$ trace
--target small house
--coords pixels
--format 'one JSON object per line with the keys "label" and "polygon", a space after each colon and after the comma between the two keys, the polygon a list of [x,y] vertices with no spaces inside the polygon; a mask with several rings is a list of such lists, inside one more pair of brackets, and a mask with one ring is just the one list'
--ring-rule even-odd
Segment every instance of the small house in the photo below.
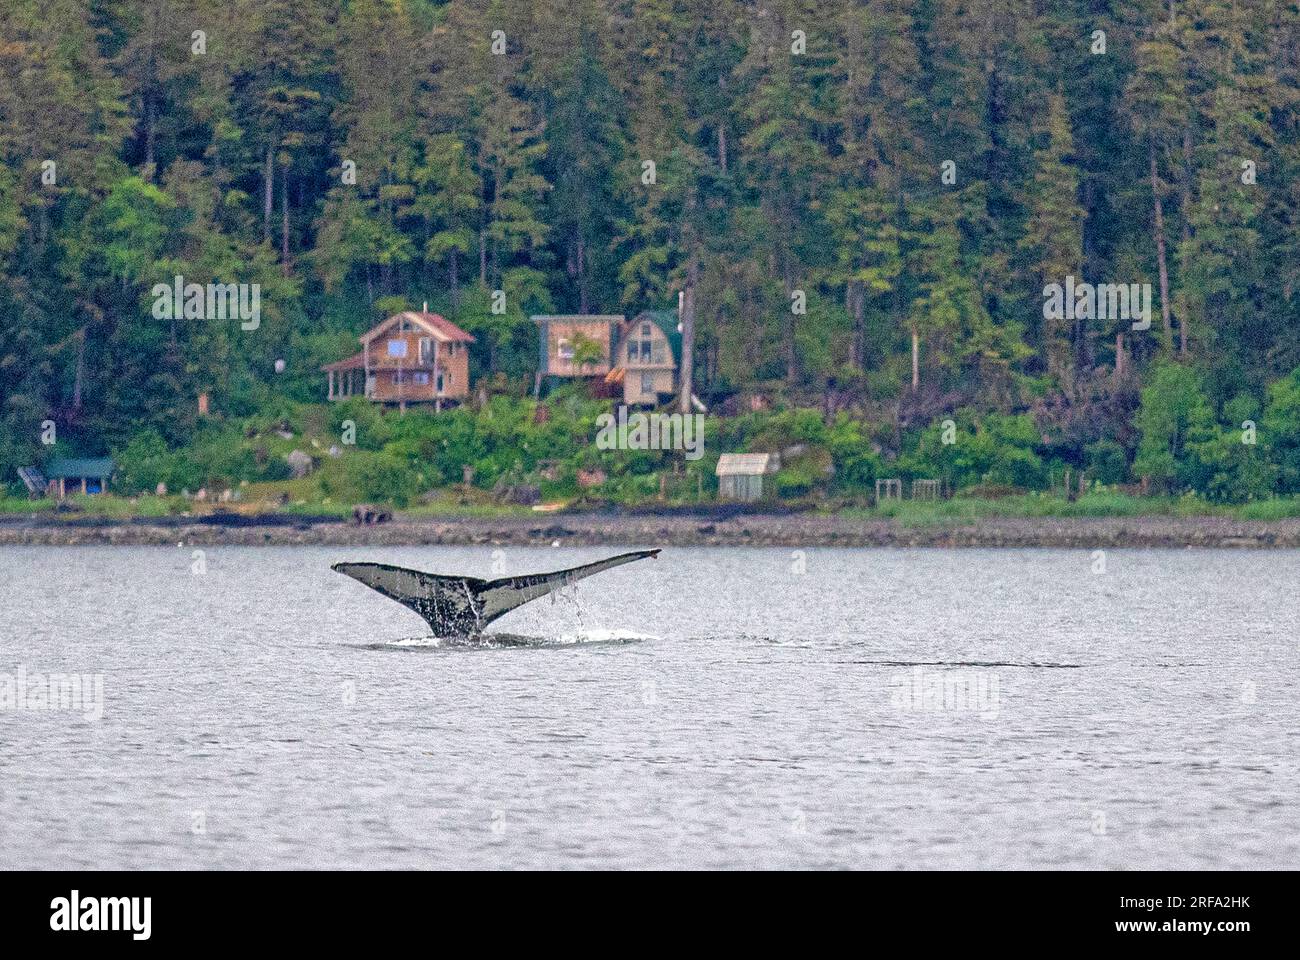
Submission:
{"label": "small house", "polygon": [[439,410],[444,402],[461,400],[469,394],[468,346],[476,338],[438,314],[428,312],[426,303],[422,311],[405,311],[389,317],[360,337],[362,351],[356,355],[321,367],[328,375],[328,400],[342,400],[358,394],[378,403],[395,404],[402,410],[409,403],[432,403]]}
{"label": "small house", "polygon": [[622,326],[616,367],[621,371],[624,403],[655,405],[662,398],[672,396],[676,391],[677,359],[681,348],[681,335],[677,328],[677,310],[662,310],[658,311],[644,311]]}
{"label": "small house", "polygon": [[678,362],[681,346],[676,310],[642,311],[629,321],[624,315],[539,315],[532,318],[539,327],[540,358],[537,379],[538,390],[544,377],[589,378],[598,381],[630,405],[654,405],[675,394]]}
{"label": "small house", "polygon": [[719,499],[749,501],[758,500],[764,496],[764,477],[778,472],[780,468],[780,455],[775,453],[747,453],[743,454],[727,453],[720,456],[715,472],[719,480]]}
{"label": "small house", "polygon": [[540,351],[538,379],[549,376],[569,378],[603,377],[610,371],[612,351],[617,338],[617,332],[624,320],[623,315],[536,315],[531,318],[538,326]]}
{"label": "small house", "polygon": [[70,492],[89,495],[102,494],[108,491],[110,479],[115,471],[114,461],[110,458],[60,458],[52,461],[46,466],[45,475],[48,479],[47,494],[64,500]]}

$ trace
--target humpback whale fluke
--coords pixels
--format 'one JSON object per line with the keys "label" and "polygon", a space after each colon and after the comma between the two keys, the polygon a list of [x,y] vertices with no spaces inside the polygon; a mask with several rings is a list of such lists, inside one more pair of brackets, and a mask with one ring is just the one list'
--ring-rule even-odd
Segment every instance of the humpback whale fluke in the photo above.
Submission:
{"label": "humpback whale fluke", "polygon": [[487,580],[470,577],[432,574],[392,565],[375,563],[336,563],[330,568],[348,576],[411,609],[424,618],[438,637],[475,636],[491,622],[523,604],[589,576],[617,566],[660,554],[659,548],[626,553],[573,568],[546,573]]}

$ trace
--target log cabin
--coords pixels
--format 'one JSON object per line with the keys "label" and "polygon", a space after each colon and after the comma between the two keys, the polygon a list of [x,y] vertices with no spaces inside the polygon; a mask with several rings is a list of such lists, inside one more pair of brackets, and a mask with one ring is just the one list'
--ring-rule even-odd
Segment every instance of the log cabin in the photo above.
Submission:
{"label": "log cabin", "polygon": [[401,409],[412,403],[432,403],[439,411],[445,402],[459,402],[469,394],[468,346],[476,338],[438,314],[428,312],[426,303],[421,311],[406,311],[392,315],[360,337],[362,351],[351,357],[321,367],[328,376],[328,399],[332,401],[360,395],[377,403],[397,405]]}

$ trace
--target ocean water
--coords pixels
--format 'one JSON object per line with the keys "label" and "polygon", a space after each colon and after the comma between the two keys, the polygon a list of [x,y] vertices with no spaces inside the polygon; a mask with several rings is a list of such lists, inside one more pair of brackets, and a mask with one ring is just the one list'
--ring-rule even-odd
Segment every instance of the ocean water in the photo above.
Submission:
{"label": "ocean water", "polygon": [[[1300,866],[1300,610],[1295,601],[1300,554],[1268,551],[901,550],[682,548],[602,574],[506,615],[481,645],[438,640],[407,610],[328,568],[339,559],[376,560],[437,572],[493,577],[568,567],[626,549],[171,547],[0,548],[0,868],[1246,868]],[[48,709],[50,674],[85,675],[84,685]]]}

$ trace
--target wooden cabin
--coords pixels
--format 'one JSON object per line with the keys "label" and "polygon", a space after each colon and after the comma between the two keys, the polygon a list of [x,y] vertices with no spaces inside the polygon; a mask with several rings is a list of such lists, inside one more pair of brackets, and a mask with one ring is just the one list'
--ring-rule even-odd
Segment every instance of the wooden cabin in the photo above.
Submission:
{"label": "wooden cabin", "polygon": [[438,410],[446,402],[463,400],[469,393],[468,346],[475,338],[440,315],[428,312],[427,303],[421,312],[405,311],[389,317],[359,338],[363,350],[354,356],[321,367],[328,376],[328,400],[340,400],[359,395],[378,403],[395,404],[403,410],[408,403],[433,403]]}
{"label": "wooden cabin", "polygon": [[630,405],[655,405],[676,393],[677,358],[681,345],[681,338],[677,328],[677,310],[643,311],[622,326],[616,360],[623,389],[624,402]]}
{"label": "wooden cabin", "polygon": [[627,405],[655,405],[676,393],[677,361],[681,343],[676,310],[642,311],[629,321],[624,315],[542,315],[531,318],[539,325],[540,347],[538,389],[543,377],[590,378],[614,395],[620,394]]}
{"label": "wooden cabin", "polygon": [[622,315],[536,315],[531,318],[539,326],[540,344],[539,376],[574,377],[603,377],[611,368],[611,355],[617,332],[624,319]]}

